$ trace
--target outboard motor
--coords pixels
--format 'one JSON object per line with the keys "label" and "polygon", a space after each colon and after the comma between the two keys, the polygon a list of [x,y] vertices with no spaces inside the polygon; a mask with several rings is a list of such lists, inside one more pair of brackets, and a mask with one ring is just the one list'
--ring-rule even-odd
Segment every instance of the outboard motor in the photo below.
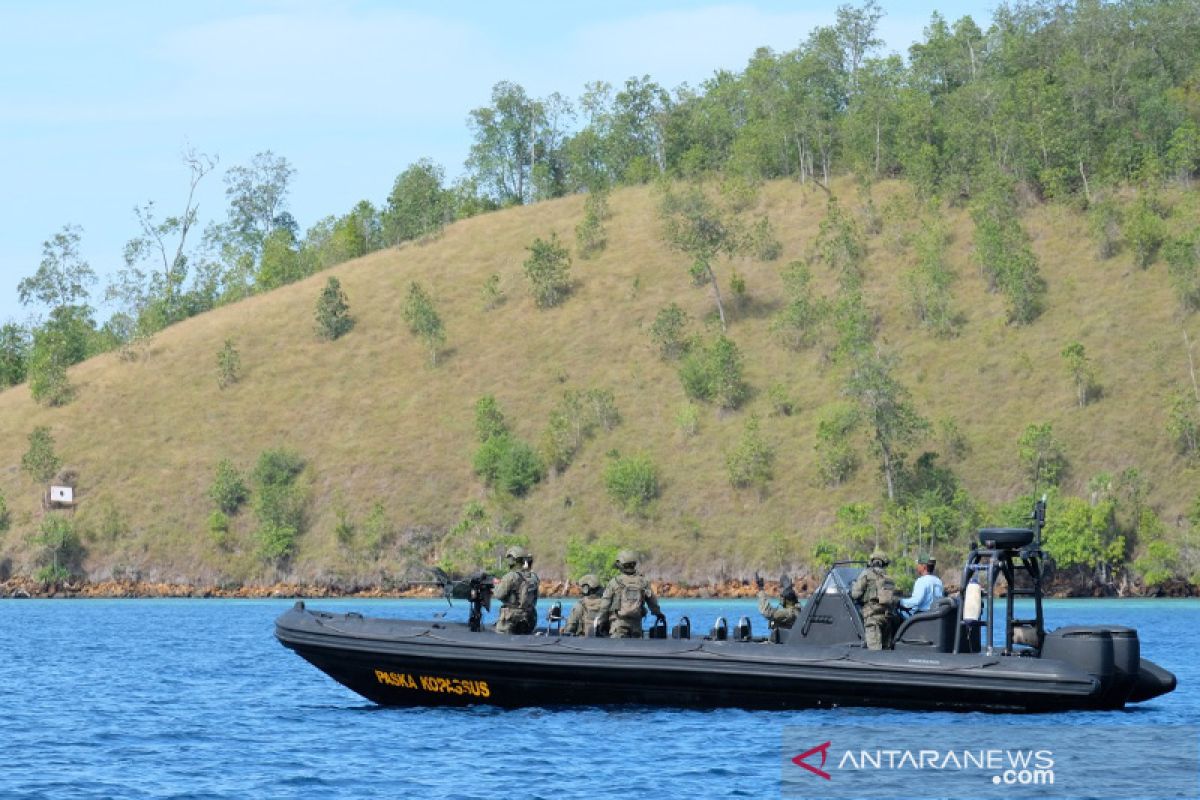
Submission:
{"label": "outboard motor", "polygon": [[690,619],[686,616],[682,616],[677,624],[672,627],[671,634],[671,638],[676,640],[683,639],[690,639]]}
{"label": "outboard motor", "polygon": [[728,626],[725,618],[722,616],[717,618],[711,630],[709,638],[715,641],[725,641],[728,636]]}
{"label": "outboard motor", "polygon": [[735,641],[746,642],[750,641],[752,637],[752,632],[751,623],[748,617],[742,616],[739,620],[735,628],[734,637]]}
{"label": "outboard motor", "polygon": [[1041,652],[1042,660],[1059,660],[1072,665],[1090,674],[1100,682],[1100,698],[1105,707],[1118,707],[1125,701],[1122,696],[1115,706],[1110,705],[1114,679],[1114,656],[1113,637],[1109,630],[1102,627],[1068,626],[1047,633]]}
{"label": "outboard motor", "polygon": [[667,639],[667,625],[665,617],[659,615],[651,627],[647,630],[647,638],[652,639]]}

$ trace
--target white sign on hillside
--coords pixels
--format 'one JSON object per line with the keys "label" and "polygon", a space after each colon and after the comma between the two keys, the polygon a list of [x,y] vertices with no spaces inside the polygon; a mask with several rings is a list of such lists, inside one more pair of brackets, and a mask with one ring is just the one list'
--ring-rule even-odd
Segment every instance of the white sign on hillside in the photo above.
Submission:
{"label": "white sign on hillside", "polygon": [[50,486],[50,502],[57,503],[69,504],[73,503],[73,488],[62,486]]}

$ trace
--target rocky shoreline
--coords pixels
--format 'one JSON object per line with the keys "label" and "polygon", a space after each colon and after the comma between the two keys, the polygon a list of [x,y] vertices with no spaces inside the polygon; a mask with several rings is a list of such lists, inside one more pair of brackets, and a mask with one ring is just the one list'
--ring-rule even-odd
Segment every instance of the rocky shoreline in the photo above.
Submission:
{"label": "rocky shoreline", "polygon": [[[200,585],[181,583],[130,581],[77,581],[58,584],[45,584],[28,577],[14,577],[0,583],[0,599],[97,599],[212,598],[226,599],[309,598],[433,598],[442,596],[439,588],[427,585],[365,586],[331,584],[325,585],[283,583],[268,585]],[[1146,591],[1119,591],[1113,586],[1059,582],[1047,586],[1046,597],[1200,597],[1200,588],[1181,581]],[[728,580],[724,582],[698,586],[654,581],[655,591],[664,598],[720,599],[727,598],[754,598],[758,592],[751,581]],[[577,595],[577,588],[565,582],[542,581],[543,597],[571,597]],[[816,585],[808,579],[799,578],[794,586],[802,598],[810,595]],[[771,596],[777,595],[778,585],[768,581],[766,589]],[[956,587],[947,583],[947,593],[956,591]]]}

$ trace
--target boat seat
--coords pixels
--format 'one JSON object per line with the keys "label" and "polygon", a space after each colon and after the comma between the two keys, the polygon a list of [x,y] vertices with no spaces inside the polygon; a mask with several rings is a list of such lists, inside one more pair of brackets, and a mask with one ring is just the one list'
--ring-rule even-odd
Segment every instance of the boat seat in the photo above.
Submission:
{"label": "boat seat", "polygon": [[894,637],[894,649],[918,649],[927,651],[949,653],[953,648],[955,628],[957,620],[957,598],[945,597],[937,600],[929,610],[912,615],[901,624]]}

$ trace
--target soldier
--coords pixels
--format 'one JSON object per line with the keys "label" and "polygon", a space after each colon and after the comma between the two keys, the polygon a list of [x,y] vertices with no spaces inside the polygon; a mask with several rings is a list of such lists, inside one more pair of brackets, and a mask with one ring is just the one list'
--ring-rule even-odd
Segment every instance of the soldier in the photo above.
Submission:
{"label": "soldier", "polygon": [[775,607],[768,600],[765,590],[765,584],[762,578],[756,574],[755,580],[758,591],[758,607],[761,614],[768,620],[769,628],[775,629],[779,628],[790,629],[796,621],[798,614],[798,596],[790,582],[781,581],[780,588],[780,594],[781,606]]}
{"label": "soldier", "polygon": [[536,603],[538,598],[539,578],[532,570],[533,556],[524,547],[514,546],[508,549],[505,554],[509,570],[495,587],[494,597],[502,603],[495,629],[497,633],[514,634],[528,634],[533,632],[537,621]]}
{"label": "soldier", "polygon": [[602,597],[603,588],[595,575],[589,574],[582,577],[579,583],[582,595],[579,601],[572,607],[564,628],[565,633],[580,636],[590,636],[597,632],[595,623],[598,618],[600,622],[599,627],[602,631],[604,626],[605,606]]}
{"label": "soldier", "polygon": [[649,580],[636,572],[637,556],[630,550],[621,550],[614,565],[621,571],[610,582],[604,592],[602,599],[604,611],[608,622],[610,636],[614,638],[640,638],[642,634],[642,619],[646,616],[647,608],[658,618],[666,619],[660,609]]}
{"label": "soldier", "polygon": [[884,570],[890,562],[882,551],[878,549],[871,554],[868,567],[855,579],[850,591],[851,599],[861,604],[866,644],[869,649],[880,650],[890,647],[890,638],[892,614],[899,600],[894,583]]}

